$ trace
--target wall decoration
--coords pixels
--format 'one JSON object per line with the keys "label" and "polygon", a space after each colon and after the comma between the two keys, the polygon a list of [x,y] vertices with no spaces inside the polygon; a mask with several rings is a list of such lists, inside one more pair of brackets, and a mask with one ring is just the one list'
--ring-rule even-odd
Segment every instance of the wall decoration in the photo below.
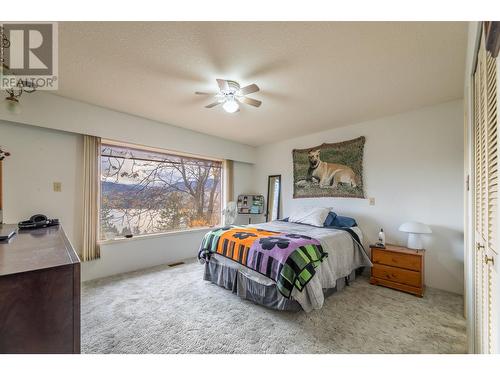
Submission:
{"label": "wall decoration", "polygon": [[305,149],[293,149],[294,191],[294,198],[329,197],[343,197],[364,198],[364,193],[362,175],[363,154],[365,137],[361,137],[347,141],[336,143],[325,143],[316,147]]}

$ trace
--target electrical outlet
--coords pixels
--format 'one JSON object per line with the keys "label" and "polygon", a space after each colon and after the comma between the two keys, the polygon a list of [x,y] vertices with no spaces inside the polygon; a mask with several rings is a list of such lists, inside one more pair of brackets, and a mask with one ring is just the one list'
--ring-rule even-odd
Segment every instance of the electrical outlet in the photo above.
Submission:
{"label": "electrical outlet", "polygon": [[370,198],[369,199],[369,205],[374,206],[375,204],[375,199],[376,198],[372,197]]}
{"label": "electrical outlet", "polygon": [[62,188],[62,186],[61,182],[53,182],[53,191],[56,192],[61,192]]}

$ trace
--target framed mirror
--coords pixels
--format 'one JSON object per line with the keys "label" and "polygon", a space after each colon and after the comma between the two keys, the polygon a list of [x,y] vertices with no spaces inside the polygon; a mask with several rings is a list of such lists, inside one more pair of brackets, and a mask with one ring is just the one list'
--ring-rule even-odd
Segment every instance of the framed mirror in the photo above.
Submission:
{"label": "framed mirror", "polygon": [[270,175],[268,178],[267,208],[266,215],[266,221],[271,221],[280,219],[280,206],[281,184],[281,175]]}

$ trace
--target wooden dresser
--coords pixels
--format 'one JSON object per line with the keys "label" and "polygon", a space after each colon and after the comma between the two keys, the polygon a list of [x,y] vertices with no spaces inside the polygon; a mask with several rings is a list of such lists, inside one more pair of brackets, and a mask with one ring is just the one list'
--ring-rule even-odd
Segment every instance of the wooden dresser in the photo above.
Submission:
{"label": "wooden dresser", "polygon": [[28,231],[21,231],[7,242],[0,241],[0,353],[80,353],[80,261],[61,227],[56,226]]}
{"label": "wooden dresser", "polygon": [[405,247],[387,244],[385,248],[381,248],[370,246],[371,250],[371,260],[373,264],[371,271],[370,283],[376,285],[380,285],[406,292],[414,294],[423,298],[424,290],[424,262],[425,250],[413,250]]}

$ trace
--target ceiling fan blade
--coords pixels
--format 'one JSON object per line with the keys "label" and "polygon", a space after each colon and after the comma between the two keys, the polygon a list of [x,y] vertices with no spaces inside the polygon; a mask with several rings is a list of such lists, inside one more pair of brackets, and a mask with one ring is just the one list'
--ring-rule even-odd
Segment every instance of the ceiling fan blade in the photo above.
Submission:
{"label": "ceiling fan blade", "polygon": [[238,98],[239,101],[243,103],[251,105],[257,107],[259,107],[262,103],[261,101],[250,98],[244,97],[240,97],[242,98]]}
{"label": "ceiling fan blade", "polygon": [[222,104],[218,101],[216,102],[214,102],[204,107],[207,108],[212,108],[220,104]]}
{"label": "ceiling fan blade", "polygon": [[216,80],[221,91],[229,91],[229,86],[227,81],[222,79],[216,79]]}
{"label": "ceiling fan blade", "polygon": [[257,92],[261,89],[255,84],[251,84],[240,89],[239,92],[241,95],[245,95],[250,94],[256,92]]}
{"label": "ceiling fan blade", "polygon": [[198,95],[216,95],[215,93],[211,93],[203,92],[196,91],[195,94]]}

